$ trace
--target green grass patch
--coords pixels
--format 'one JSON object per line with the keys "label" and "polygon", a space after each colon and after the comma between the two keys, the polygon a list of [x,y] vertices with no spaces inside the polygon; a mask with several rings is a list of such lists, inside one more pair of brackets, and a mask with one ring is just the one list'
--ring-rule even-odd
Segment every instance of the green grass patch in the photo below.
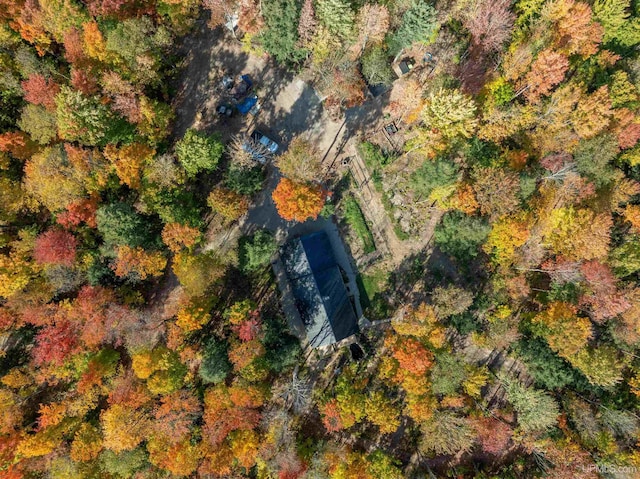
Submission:
{"label": "green grass patch", "polygon": [[377,293],[381,292],[384,288],[388,278],[388,273],[381,269],[377,269],[368,274],[362,275],[362,281],[363,287],[365,292],[369,298],[373,298]]}
{"label": "green grass patch", "polygon": [[350,196],[344,199],[344,211],[345,219],[350,226],[356,233],[363,243],[365,254],[373,252],[376,250],[374,239],[365,219],[364,215],[357,201],[352,197]]}
{"label": "green grass patch", "polygon": [[380,269],[376,269],[366,274],[358,275],[357,279],[357,283],[360,294],[360,302],[365,314],[371,320],[384,319],[389,316],[390,308],[384,292],[387,287],[389,275],[386,271]]}

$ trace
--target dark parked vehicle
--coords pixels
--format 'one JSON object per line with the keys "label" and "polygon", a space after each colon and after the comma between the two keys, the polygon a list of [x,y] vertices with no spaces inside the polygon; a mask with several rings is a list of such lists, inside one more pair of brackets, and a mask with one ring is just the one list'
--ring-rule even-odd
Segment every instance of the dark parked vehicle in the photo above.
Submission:
{"label": "dark parked vehicle", "polygon": [[228,104],[220,104],[216,109],[216,111],[220,116],[227,117],[227,118],[232,116],[233,112],[233,106]]}
{"label": "dark parked vehicle", "polygon": [[232,90],[232,94],[235,100],[239,101],[241,100],[250,93],[253,87],[253,83],[248,75],[242,75],[239,80],[235,85]]}

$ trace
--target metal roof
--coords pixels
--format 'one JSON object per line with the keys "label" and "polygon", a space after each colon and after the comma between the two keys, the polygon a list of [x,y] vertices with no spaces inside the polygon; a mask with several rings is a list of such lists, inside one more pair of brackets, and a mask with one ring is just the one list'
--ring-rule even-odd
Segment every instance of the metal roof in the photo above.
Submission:
{"label": "metal roof", "polygon": [[300,238],[296,238],[284,245],[281,255],[287,276],[291,284],[295,302],[305,327],[308,341],[314,347],[330,345],[358,332],[357,318],[346,289],[341,271],[334,256],[328,236],[323,230]]}

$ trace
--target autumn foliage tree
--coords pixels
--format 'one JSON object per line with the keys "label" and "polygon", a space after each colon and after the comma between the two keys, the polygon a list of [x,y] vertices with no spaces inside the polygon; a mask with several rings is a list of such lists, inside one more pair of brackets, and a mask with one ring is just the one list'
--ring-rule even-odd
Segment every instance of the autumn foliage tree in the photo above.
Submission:
{"label": "autumn foliage tree", "polygon": [[55,110],[55,98],[60,89],[58,84],[40,74],[32,74],[27,80],[23,81],[21,85],[25,93],[25,100],[36,105],[41,105],[51,111]]}
{"label": "autumn foliage tree", "polygon": [[224,220],[230,222],[238,219],[247,212],[249,206],[249,202],[246,196],[240,194],[230,189],[222,187],[217,187],[212,190],[207,199],[208,205],[217,213],[221,215]]}
{"label": "autumn foliage tree", "polygon": [[117,248],[117,257],[114,269],[116,275],[120,277],[127,277],[133,280],[144,280],[150,277],[161,276],[167,263],[167,260],[161,252],[157,252],[147,251],[140,247],[134,248],[124,245]]}
{"label": "autumn foliage tree", "polygon": [[499,50],[509,38],[514,24],[515,16],[510,9],[511,3],[507,0],[493,1],[485,0],[475,2],[469,13],[465,17],[464,24],[472,36],[474,43],[478,45],[484,50],[489,52]]}
{"label": "autumn foliage tree", "polygon": [[513,432],[512,428],[504,422],[495,418],[488,417],[486,418],[479,418],[473,422],[473,426],[477,433],[482,449],[489,454],[500,455],[507,451]]}
{"label": "autumn foliage tree", "polygon": [[605,213],[597,214],[589,209],[576,209],[571,207],[552,210],[550,216],[544,243],[558,253],[572,259],[582,259],[589,260],[602,257],[607,254],[609,246],[609,231],[612,225],[611,216]]}
{"label": "autumn foliage tree", "polygon": [[312,0],[305,0],[302,6],[298,26],[298,37],[302,45],[307,45],[311,40],[317,28],[318,23],[315,15],[315,11]]}
{"label": "autumn foliage tree", "polygon": [[23,160],[27,160],[36,150],[36,144],[30,139],[28,135],[20,131],[9,131],[0,134],[0,151],[5,152],[18,159]]}
{"label": "autumn foliage tree", "polygon": [[293,181],[302,182],[311,182],[320,180],[322,176],[322,167],[319,150],[311,141],[300,136],[298,136],[292,139],[286,152],[279,156],[276,163],[282,174]]}
{"label": "autumn foliage tree", "polygon": [[138,143],[135,143],[118,148],[113,145],[108,145],[104,151],[105,156],[113,165],[118,176],[123,184],[135,189],[140,187],[140,179],[141,173],[145,165],[150,162],[155,154],[155,150],[143,144]]}
{"label": "autumn foliage tree", "polygon": [[619,291],[616,286],[616,279],[608,266],[597,261],[591,261],[583,263],[580,269],[587,286],[587,290],[580,300],[581,304],[589,308],[591,317],[597,322],[601,322],[605,320],[616,316],[622,313],[631,307],[631,303],[626,299],[625,294]]}
{"label": "autumn foliage tree", "polygon": [[560,53],[550,50],[545,50],[540,52],[531,66],[531,70],[524,79],[526,91],[525,95],[530,102],[535,103],[539,101],[540,97],[546,95],[551,91],[553,87],[560,83],[564,78],[569,66],[568,58]]}
{"label": "autumn foliage tree", "polygon": [[75,236],[67,231],[52,229],[40,235],[36,239],[34,250],[34,258],[38,263],[47,264],[55,264],[72,265],[75,260],[78,242]]}
{"label": "autumn foliage tree", "polygon": [[389,28],[390,20],[389,10],[383,5],[368,3],[359,10],[357,18],[358,32],[358,40],[357,45],[364,49],[369,43],[374,44],[378,44],[382,42]]}
{"label": "autumn foliage tree", "polygon": [[590,321],[586,318],[577,316],[577,308],[571,304],[560,302],[553,302],[546,309],[534,317],[533,324],[538,326],[539,334],[546,339],[550,347],[560,355],[566,358],[570,358],[587,345],[588,340],[592,335],[592,331]]}
{"label": "autumn foliage tree", "polygon": [[104,447],[117,453],[133,449],[144,440],[149,423],[143,411],[117,404],[115,404],[102,411],[101,418],[101,423],[104,436]]}
{"label": "autumn foliage tree", "polygon": [[56,217],[56,221],[62,226],[68,229],[72,229],[84,223],[91,228],[97,227],[96,214],[98,206],[98,198],[94,196],[90,198],[82,198],[74,201],[68,204],[65,211],[59,213]]}
{"label": "autumn foliage tree", "polygon": [[311,184],[297,183],[287,178],[282,178],[273,192],[272,197],[278,211],[281,217],[288,221],[298,221],[302,222],[308,219],[316,219],[324,207],[324,203],[326,198],[326,192],[319,186]]}
{"label": "autumn foliage tree", "polygon": [[42,365],[50,363],[59,366],[72,354],[78,351],[79,346],[77,330],[73,324],[62,316],[56,318],[56,320],[39,331],[36,337],[36,346],[32,352],[35,365]]}
{"label": "autumn foliage tree", "polygon": [[163,241],[172,252],[176,253],[185,248],[190,249],[198,243],[201,237],[200,229],[178,223],[168,223],[163,227],[162,236]]}

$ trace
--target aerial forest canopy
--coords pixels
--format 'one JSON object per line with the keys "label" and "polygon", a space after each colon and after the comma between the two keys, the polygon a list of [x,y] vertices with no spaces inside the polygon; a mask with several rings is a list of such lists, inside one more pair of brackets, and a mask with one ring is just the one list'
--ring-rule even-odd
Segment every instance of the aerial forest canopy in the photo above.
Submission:
{"label": "aerial forest canopy", "polygon": [[[640,0],[0,0],[0,479],[252,478],[269,479],[532,478],[640,477]],[[316,349],[295,326],[311,322],[289,286],[281,254],[292,239],[321,230],[329,235],[335,256],[335,290],[358,323],[358,334]],[[328,322],[330,295],[313,282]]]}

